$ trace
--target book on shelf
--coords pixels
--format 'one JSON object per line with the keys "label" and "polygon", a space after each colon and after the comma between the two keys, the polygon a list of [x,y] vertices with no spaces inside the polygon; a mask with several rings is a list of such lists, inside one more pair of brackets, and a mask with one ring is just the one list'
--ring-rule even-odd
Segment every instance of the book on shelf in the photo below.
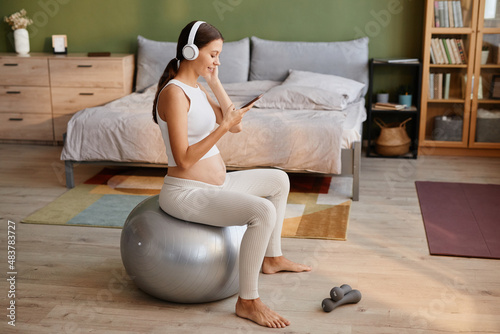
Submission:
{"label": "book on shelf", "polygon": [[449,99],[450,93],[451,73],[430,73],[429,80],[429,89],[428,93],[429,99]]}
{"label": "book on shelf", "polygon": [[449,99],[450,83],[451,73],[445,73],[444,78],[443,89],[444,87],[443,98],[445,99]]}
{"label": "book on shelf", "polygon": [[455,40],[459,55],[463,65],[467,63],[467,61],[465,49],[464,43],[462,39],[457,39]]}
{"label": "book on shelf", "polygon": [[482,82],[483,80],[481,75],[479,79],[478,90],[478,95],[477,93],[478,99],[482,99],[484,98],[483,93],[483,86]]}
{"label": "book on shelf", "polygon": [[[477,98],[480,100],[484,98],[483,91],[483,79],[481,74],[478,81],[478,87]],[[464,74],[462,80],[463,83],[462,88],[462,93],[464,97],[466,94],[467,78],[467,74]],[[471,87],[471,92],[475,91],[474,90],[474,82],[473,80]]]}
{"label": "book on shelf", "polygon": [[374,62],[381,63],[419,63],[419,59],[417,58],[374,58]]}
{"label": "book on shelf", "polygon": [[428,97],[429,99],[433,99],[434,97],[434,73],[430,73],[429,78],[428,93]]}
{"label": "book on shelf", "polygon": [[405,109],[406,106],[404,105],[393,103],[384,103],[378,102],[374,104],[373,103],[372,110],[400,110]]}
{"label": "book on shelf", "polygon": [[464,26],[463,21],[463,11],[460,0],[451,0],[446,1],[434,1],[434,27],[451,28],[458,28]]}
{"label": "book on shelf", "polygon": [[451,64],[453,65],[466,64],[466,54],[464,48],[464,43],[462,39],[448,38],[432,38],[430,51],[431,55],[431,60],[433,64]]}

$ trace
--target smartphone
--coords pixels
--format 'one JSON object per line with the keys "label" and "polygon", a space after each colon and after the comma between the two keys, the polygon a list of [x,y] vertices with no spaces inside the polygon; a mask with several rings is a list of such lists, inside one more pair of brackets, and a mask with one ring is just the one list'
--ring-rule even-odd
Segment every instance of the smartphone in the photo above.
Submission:
{"label": "smartphone", "polygon": [[260,95],[256,97],[241,107],[239,108],[241,109],[247,107],[258,100],[259,99],[265,94],[260,94]]}

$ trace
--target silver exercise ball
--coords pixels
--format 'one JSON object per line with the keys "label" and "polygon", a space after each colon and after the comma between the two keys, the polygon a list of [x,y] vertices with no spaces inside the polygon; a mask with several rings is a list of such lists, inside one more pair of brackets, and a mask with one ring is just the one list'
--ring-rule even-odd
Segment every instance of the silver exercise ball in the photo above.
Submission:
{"label": "silver exercise ball", "polygon": [[202,303],[224,299],[237,293],[239,288],[239,279],[238,268],[240,243],[247,226],[216,227],[179,220],[165,213],[159,206],[158,195],[149,198],[138,204],[129,215],[124,225],[121,235],[121,255],[124,266],[128,274],[138,287],[145,292],[155,297],[169,301],[181,303]]}

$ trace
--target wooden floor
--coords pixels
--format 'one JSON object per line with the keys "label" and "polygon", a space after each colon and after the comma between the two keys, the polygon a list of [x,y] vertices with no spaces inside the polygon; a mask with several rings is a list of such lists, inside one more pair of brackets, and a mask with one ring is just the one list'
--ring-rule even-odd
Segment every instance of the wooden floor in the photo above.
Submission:
{"label": "wooden floor", "polygon": [[[290,259],[314,265],[312,273],[261,275],[260,290],[262,300],[290,320],[292,325],[285,329],[267,329],[234,316],[235,297],[213,303],[198,305],[180,305],[164,302],[145,295],[127,277],[122,266],[119,245],[121,229],[30,225],[18,223],[21,219],[50,202],[65,192],[63,166],[59,160],[61,147],[0,144],[0,248],[2,277],[7,276],[7,219],[16,223],[16,328],[7,325],[9,284],[2,278],[0,285],[0,333],[262,333],[271,332],[296,333],[500,333],[500,260],[429,256],[414,180],[456,181],[500,184],[500,158],[421,157],[417,160],[362,159],[360,201],[352,204],[347,241],[283,239],[284,252]],[[322,299],[328,296],[330,289],[346,282],[363,293],[360,304],[344,306],[325,314],[320,307]],[[101,167],[82,165],[75,169],[77,185],[99,171]]]}

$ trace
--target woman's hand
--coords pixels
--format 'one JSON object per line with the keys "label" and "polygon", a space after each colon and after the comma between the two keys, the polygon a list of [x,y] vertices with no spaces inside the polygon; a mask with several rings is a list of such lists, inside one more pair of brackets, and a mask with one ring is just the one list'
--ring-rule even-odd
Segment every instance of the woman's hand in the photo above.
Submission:
{"label": "woman's hand", "polygon": [[225,126],[228,131],[233,132],[237,132],[241,131],[241,122],[243,117],[248,110],[250,110],[253,104],[241,109],[235,109],[233,104],[230,104],[228,108],[223,112],[223,118],[221,126]]}
{"label": "woman's hand", "polygon": [[219,83],[218,72],[218,67],[220,66],[214,66],[214,68],[212,72],[209,72],[204,76],[203,77],[209,86],[212,87],[216,84]]}

